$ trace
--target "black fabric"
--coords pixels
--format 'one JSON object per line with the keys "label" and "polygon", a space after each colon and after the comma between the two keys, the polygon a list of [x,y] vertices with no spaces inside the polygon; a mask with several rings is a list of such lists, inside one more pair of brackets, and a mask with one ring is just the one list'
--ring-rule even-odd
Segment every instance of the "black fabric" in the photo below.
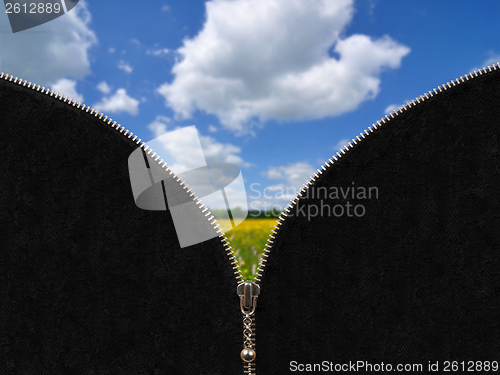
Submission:
{"label": "black fabric", "polygon": [[322,202],[310,193],[298,203],[279,231],[261,283],[262,290],[256,312],[258,353],[257,374],[289,374],[290,362],[307,363],[363,361],[394,364],[439,362],[441,372],[445,361],[495,361],[500,355],[499,308],[500,302],[500,71],[495,71],[443,92],[392,119],[349,151],[322,174],[311,189],[338,187],[378,187],[378,198],[324,200],[322,204],[361,204],[367,209],[363,216],[329,216],[306,217],[302,212],[315,214],[315,206],[321,207]]}
{"label": "black fabric", "polygon": [[242,368],[240,359],[242,328],[235,280],[230,263],[218,238],[191,247],[180,249],[169,211],[148,211],[137,208],[134,202],[128,174],[128,157],[137,145],[101,120],[48,96],[0,79],[0,251],[0,374],[76,374],[226,374]]}
{"label": "black fabric", "polygon": [[[464,83],[425,101],[385,124],[323,172],[310,190],[318,194],[346,187],[377,188],[376,199],[320,199],[309,196],[301,199],[278,233],[263,276],[256,314],[257,375],[288,374],[291,362],[303,363],[366,361],[374,363],[423,363],[438,360],[498,360],[500,353],[498,313],[500,305],[500,207],[499,200],[500,74],[496,71]],[[0,374],[243,374],[239,354],[242,348],[242,320],[232,267],[218,238],[180,250],[169,211],[147,211],[135,207],[128,177],[127,157],[139,146],[99,119],[50,97],[0,79],[0,333]],[[318,207],[348,204],[364,206],[364,216],[306,216]]]}

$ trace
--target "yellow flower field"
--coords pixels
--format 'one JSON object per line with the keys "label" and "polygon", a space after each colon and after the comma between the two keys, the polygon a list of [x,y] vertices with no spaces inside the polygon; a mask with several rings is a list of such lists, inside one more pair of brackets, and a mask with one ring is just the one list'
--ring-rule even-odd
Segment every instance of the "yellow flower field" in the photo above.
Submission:
{"label": "yellow flower field", "polygon": [[[235,253],[239,263],[243,276],[245,280],[253,279],[255,275],[259,260],[272,229],[276,223],[276,218],[270,219],[247,219],[235,228],[226,232],[226,236]],[[222,223],[220,219],[221,227],[227,227],[227,223]]]}

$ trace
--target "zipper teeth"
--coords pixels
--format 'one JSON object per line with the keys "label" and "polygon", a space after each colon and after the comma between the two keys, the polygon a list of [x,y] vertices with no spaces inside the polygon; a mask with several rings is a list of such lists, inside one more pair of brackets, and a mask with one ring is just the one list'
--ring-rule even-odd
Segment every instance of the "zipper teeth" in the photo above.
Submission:
{"label": "zipper teeth", "polygon": [[119,131],[123,135],[135,142],[141,148],[156,162],[172,176],[193,200],[199,208],[205,215],[219,235],[223,243],[233,269],[235,275],[238,282],[242,279],[242,274],[238,262],[232,249],[219,224],[216,224],[216,221],[211,213],[204,205],[199,197],[194,195],[194,193],[185,181],[180,178],[160,157],[157,153],[152,150],[149,146],[136,135],[132,139],[133,133],[104,114],[91,107],[76,101],[50,89],[8,74],[1,72],[0,79],[18,84],[54,98],[79,109],[101,120],[106,124]]}
{"label": "zipper teeth", "polygon": [[[96,110],[95,109],[85,105],[59,93],[31,82],[1,72],[0,78],[10,82],[16,83],[20,85],[42,93],[60,100],[67,104],[82,110],[98,118],[108,125],[117,130],[122,134],[127,137],[146,150],[149,147],[145,146],[145,142],[141,143],[141,139],[136,135],[132,138],[133,133],[123,127],[111,118],[108,119],[108,116],[104,116],[104,113]],[[152,151],[151,149],[148,154]]]}
{"label": "zipper teeth", "polygon": [[388,123],[392,119],[432,97],[451,88],[455,87],[469,80],[500,68],[500,62],[492,65],[467,74],[440,86],[420,96],[396,109],[383,117],[362,133],[342,148],[319,168],[310,178],[297,193],[281,214],[280,214],[272,232],[269,236],[262,255],[259,261],[259,265],[254,280],[256,284],[260,283],[268,258],[273,246],[277,234],[288,213],[293,210],[300,198],[313,184],[320,175],[329,168],[344,155],[358,144],[369,135],[373,133],[383,125]]}
{"label": "zipper teeth", "polygon": [[255,375],[255,362],[249,362],[251,363],[246,363],[244,366],[244,375]]}
{"label": "zipper teeth", "polygon": [[[185,189],[189,186],[181,179],[175,173],[167,164],[163,159],[159,160],[160,156],[155,153],[149,146],[136,135],[132,138],[133,133],[112,119],[95,109],[54,91],[31,82],[6,74],[2,71],[0,78],[10,82],[16,83],[20,85],[42,93],[60,100],[65,103],[81,110],[101,120],[106,124],[119,131],[123,135],[130,139],[140,146],[152,159],[160,164],[179,183]],[[195,195],[188,189],[187,191],[191,197]],[[197,200],[196,196],[193,200]]]}
{"label": "zipper teeth", "polygon": [[[256,361],[253,362],[245,363],[244,366],[244,375],[256,375],[255,370]],[[256,344],[255,340],[256,334],[255,319],[255,315],[252,315],[251,318],[252,322],[251,324],[252,332],[252,336],[251,340],[253,349],[256,350]]]}

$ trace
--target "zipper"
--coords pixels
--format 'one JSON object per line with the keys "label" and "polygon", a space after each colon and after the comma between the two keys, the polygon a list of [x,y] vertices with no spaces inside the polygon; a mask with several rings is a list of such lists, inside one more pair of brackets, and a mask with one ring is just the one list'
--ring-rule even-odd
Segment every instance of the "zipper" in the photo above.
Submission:
{"label": "zipper", "polygon": [[240,356],[244,363],[244,374],[255,374],[255,360],[256,356],[255,345],[255,323],[254,316],[257,303],[257,298],[260,293],[260,286],[251,281],[246,281],[239,284],[237,288],[237,292],[240,298],[240,308],[243,315],[244,334],[244,347],[241,352]]}
{"label": "zipper", "polygon": [[[376,130],[401,114],[422,103],[426,100],[438,94],[476,77],[492,72],[500,68],[500,62],[467,74],[440,86],[420,96],[396,109],[383,117],[354,138],[338,152],[322,164],[320,168],[306,182],[295,195],[285,209],[279,216],[264,247],[263,253],[259,260],[259,266],[253,281],[243,281],[238,284],[237,292],[240,297],[240,306],[246,297],[245,293],[250,293],[252,296],[253,304],[250,309],[241,308],[243,314],[244,334],[244,345],[241,355],[242,359],[245,363],[244,368],[244,374],[251,375],[255,375],[255,360],[256,356],[255,347],[255,311],[257,298],[260,293],[260,283],[265,269],[266,263],[272,250],[277,235],[286,218],[294,208],[300,199],[320,176],[325,171],[332,167],[335,162],[352,149]],[[231,251],[231,246],[223,233],[220,237],[222,242],[228,251]],[[236,278],[241,278],[241,272],[235,271]],[[256,294],[252,294],[254,289]]]}
{"label": "zipper", "polygon": [[420,96],[396,109],[383,117],[354,138],[331,158],[324,162],[295,195],[279,217],[271,232],[259,261],[259,265],[254,280],[248,280],[244,282],[237,258],[228,240],[217,221],[208,209],[181,178],[180,179],[165,161],[135,135],[124,127],[93,108],[49,89],[4,73],[0,73],[0,78],[32,89],[60,100],[72,106],[80,109],[100,119],[140,146],[155,161],[170,174],[197,204],[217,232],[231,264],[237,283],[237,294],[240,299],[240,307],[243,317],[243,347],[240,356],[244,364],[244,375],[255,375],[256,346],[255,339],[255,315],[257,300],[261,290],[260,284],[267,262],[280,228],[288,215],[294,208],[300,199],[320,176],[325,171],[332,167],[335,162],[352,149],[376,130],[401,114],[442,92],[457,86],[476,77],[498,70],[500,66],[500,62],[467,74],[440,86]]}

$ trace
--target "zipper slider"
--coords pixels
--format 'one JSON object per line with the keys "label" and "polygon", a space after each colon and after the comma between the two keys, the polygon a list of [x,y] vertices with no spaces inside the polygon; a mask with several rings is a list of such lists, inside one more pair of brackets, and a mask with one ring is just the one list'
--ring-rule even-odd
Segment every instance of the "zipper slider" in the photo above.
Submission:
{"label": "zipper slider", "polygon": [[244,315],[252,315],[254,314],[257,302],[257,298],[260,293],[260,287],[255,283],[250,281],[246,281],[239,284],[237,288],[237,292],[240,297],[240,304],[241,310]]}
{"label": "zipper slider", "polygon": [[253,335],[254,335],[253,329],[254,317],[258,297],[260,293],[260,286],[254,282],[250,281],[246,281],[239,284],[237,288],[237,292],[240,298],[240,307],[243,314],[243,319],[244,329],[243,333],[244,339],[244,347],[240,355],[243,361],[247,363],[246,368],[249,374],[253,373],[254,370],[251,364],[255,359],[256,355]]}

